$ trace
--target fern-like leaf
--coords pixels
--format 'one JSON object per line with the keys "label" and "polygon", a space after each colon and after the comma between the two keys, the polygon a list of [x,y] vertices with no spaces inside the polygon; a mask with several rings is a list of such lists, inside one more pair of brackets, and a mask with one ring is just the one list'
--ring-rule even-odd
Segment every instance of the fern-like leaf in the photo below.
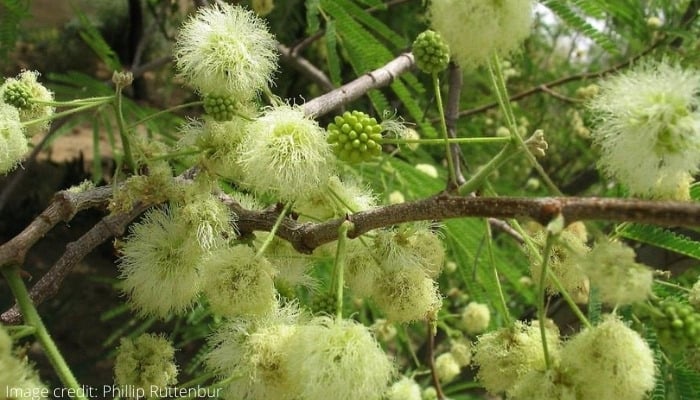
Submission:
{"label": "fern-like leaf", "polygon": [[306,17],[307,33],[312,34],[318,31],[320,28],[319,14],[320,10],[320,0],[305,0]]}
{"label": "fern-like leaf", "polygon": [[334,85],[339,86],[341,83],[341,76],[339,54],[338,56],[336,37],[337,34],[334,21],[328,21],[326,25],[325,40],[327,55],[327,63],[328,65],[330,78]]}
{"label": "fern-like leaf", "polygon": [[111,71],[120,71],[122,68],[118,57],[116,53],[109,45],[99,31],[84,13],[76,9],[75,11],[82,28],[80,35],[83,40],[107,66]]}
{"label": "fern-like leaf", "polygon": [[681,234],[670,231],[666,229],[651,225],[629,224],[618,230],[618,233],[623,237],[665,249],[690,257],[700,260],[700,242],[695,241]]}
{"label": "fern-like leaf", "polygon": [[[585,35],[592,40],[602,48],[611,54],[617,54],[619,51],[612,40],[589,23],[585,18],[589,15],[581,14],[583,10],[577,8],[575,3],[584,1],[576,1],[572,3],[565,0],[546,0],[542,3],[547,7],[569,26]],[[590,10],[590,6],[586,9]],[[594,9],[596,13],[598,11]]]}
{"label": "fern-like leaf", "polygon": [[19,36],[20,28],[20,24],[22,20],[30,16],[29,9],[29,2],[25,0],[0,0],[0,60],[5,60],[8,53],[12,50]]}
{"label": "fern-like leaf", "polygon": [[678,399],[683,400],[697,400],[700,396],[700,373],[692,369],[683,362],[677,362],[672,366],[671,371],[673,378],[672,382]]}

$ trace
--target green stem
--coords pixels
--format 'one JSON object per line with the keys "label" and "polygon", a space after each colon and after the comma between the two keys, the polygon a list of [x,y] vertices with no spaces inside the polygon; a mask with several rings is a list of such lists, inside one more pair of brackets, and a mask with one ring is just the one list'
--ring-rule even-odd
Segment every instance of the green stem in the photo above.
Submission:
{"label": "green stem", "polygon": [[513,141],[509,141],[507,145],[502,148],[501,151],[484,166],[480,169],[463,185],[458,190],[459,194],[464,196],[469,194],[481,186],[486,179],[493,171],[497,169],[509,159],[520,151],[517,146]]}
{"label": "green stem", "polygon": [[338,239],[334,269],[334,274],[336,278],[336,316],[338,320],[342,319],[343,301],[344,279],[344,272],[346,249],[347,236],[348,232],[353,226],[351,222],[346,220],[338,227]]}
{"label": "green stem", "polygon": [[487,219],[484,219],[486,227],[486,233],[487,247],[489,258],[497,289],[500,301],[501,313],[505,321],[505,326],[510,326],[512,322],[512,319],[509,313],[505,297],[500,281],[498,270],[496,266],[493,250],[493,246],[491,234],[491,230],[490,225]]}
{"label": "green stem", "polygon": [[566,289],[561,282],[556,276],[556,275],[549,270],[548,274],[549,279],[553,282],[555,286],[560,293],[563,298],[572,311],[583,325],[588,328],[592,328],[592,325],[585,315],[581,311],[580,309]]}
{"label": "green stem", "polygon": [[452,158],[452,153],[450,150],[450,146],[442,100],[438,74],[433,72],[432,79],[436,98],[437,106],[441,124],[441,130],[443,137],[445,146],[447,163],[448,165],[449,181],[451,185],[457,186],[455,172],[455,166],[454,161]]}
{"label": "green stem", "polygon": [[194,102],[186,103],[171,107],[157,112],[149,115],[131,124],[128,128],[132,129],[137,126],[152,119],[165,114],[182,109],[194,106],[202,105],[204,101],[196,101]]}
{"label": "green stem", "polygon": [[535,157],[529,150],[526,144],[518,132],[514,114],[510,103],[505,81],[500,62],[499,57],[494,53],[489,60],[488,67],[491,79],[496,92],[498,102],[505,115],[507,125],[512,137],[516,140],[517,144],[525,151],[527,158],[552,192],[561,196],[562,193],[544,170]]}
{"label": "green stem", "polygon": [[680,285],[665,281],[658,279],[654,279],[654,283],[665,286],[673,288],[677,290],[687,292],[691,292],[691,289],[684,287]]}
{"label": "green stem", "polygon": [[29,325],[36,329],[35,335],[43,347],[47,357],[64,386],[69,389],[73,389],[75,394],[75,398],[83,400],[87,400],[84,396],[80,395],[83,391],[61,354],[42,321],[30,297],[26,287],[19,274],[19,268],[15,267],[2,267],[0,269],[16,299],[25,321]]}
{"label": "green stem", "polygon": [[115,103],[115,107],[117,115],[117,122],[124,155],[125,162],[131,171],[136,171],[137,167],[131,151],[130,140],[124,118],[123,114],[122,99],[122,88],[117,84]]}
{"label": "green stem", "polygon": [[288,202],[278,216],[273,226],[268,235],[256,254],[255,257],[256,260],[260,259],[264,254],[264,253],[274,239],[276,231],[278,230],[284,218],[291,208],[293,202]]}
{"label": "green stem", "polygon": [[448,138],[447,140],[443,139],[409,139],[387,138],[382,138],[381,143],[384,144],[410,144],[433,145],[443,144],[447,141],[448,144],[479,144],[502,143],[511,141],[511,138],[507,137],[471,137],[469,138]]}
{"label": "green stem", "polygon": [[542,259],[539,284],[538,289],[538,298],[537,311],[539,323],[542,345],[546,368],[548,371],[551,367],[551,362],[549,357],[548,348],[546,337],[546,328],[545,324],[546,314],[545,293],[546,285],[546,280],[548,269],[548,263],[552,246],[552,235],[548,231]]}
{"label": "green stem", "polygon": [[149,161],[163,160],[167,160],[177,158],[177,157],[193,155],[199,154],[203,151],[199,149],[193,149],[189,150],[183,150],[179,151],[160,155],[150,158]]}
{"label": "green stem", "polygon": [[32,103],[39,105],[45,105],[57,107],[67,107],[87,105],[98,105],[105,104],[111,102],[114,98],[114,94],[109,96],[94,97],[88,98],[71,100],[67,101],[48,101],[36,100],[32,99]]}
{"label": "green stem", "polygon": [[48,116],[26,121],[22,123],[23,126],[27,126],[41,123],[59,118],[64,116],[71,115],[77,113],[99,106],[103,105],[105,103],[100,103],[98,104],[89,104],[81,106],[68,110],[57,113],[52,114]]}

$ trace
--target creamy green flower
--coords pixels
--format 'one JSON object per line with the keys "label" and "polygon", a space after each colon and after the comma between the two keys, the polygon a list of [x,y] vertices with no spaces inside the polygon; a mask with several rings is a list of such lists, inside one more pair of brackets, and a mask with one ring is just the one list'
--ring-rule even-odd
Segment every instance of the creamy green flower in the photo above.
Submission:
{"label": "creamy green flower", "polygon": [[602,152],[598,165],[607,175],[617,180],[628,188],[631,194],[645,197],[683,199],[689,198],[689,185],[700,164],[700,103],[697,96],[700,92],[700,72],[671,65],[665,62],[655,63],[640,64],[630,70],[603,81],[600,85],[600,93],[590,101],[589,107],[597,123],[591,136]]}
{"label": "creamy green flower", "polygon": [[265,22],[253,13],[239,6],[234,6],[224,3],[218,3],[214,6],[200,8],[195,16],[189,19],[180,30],[175,47],[175,57],[176,65],[187,82],[204,94],[230,95],[241,101],[248,101],[272,81],[272,74],[276,68],[277,56],[275,39],[268,30]]}
{"label": "creamy green flower", "polygon": [[19,162],[24,155],[28,150],[28,144],[20,120],[20,116],[16,108],[0,102],[0,173],[6,173],[12,170]]}
{"label": "creamy green flower", "polygon": [[118,349],[114,367],[115,375],[115,383],[120,386],[130,386],[138,389],[142,389],[147,393],[156,388],[162,389],[177,383],[177,377],[178,369],[174,359],[174,349],[169,341],[163,337],[151,334],[143,334],[134,339],[123,338]]}
{"label": "creamy green flower", "polygon": [[330,146],[326,143],[324,130],[312,119],[304,115],[303,111],[298,107],[282,106],[269,109],[264,115],[249,125],[248,132],[240,146],[240,160],[244,175],[244,184],[258,192],[268,192],[277,196],[282,200],[296,200],[305,197],[309,193],[326,184],[331,175],[333,168]]}
{"label": "creamy green flower", "polygon": [[[53,106],[39,103],[42,102],[52,102],[54,99],[53,93],[40,83],[38,81],[39,72],[33,71],[24,71],[15,78],[8,78],[0,87],[0,102],[3,101],[17,108],[19,112],[20,120],[23,122],[52,116],[55,110]],[[25,130],[25,134],[30,137],[38,133],[46,131],[51,121],[47,120],[42,122],[26,126]]]}
{"label": "creamy green flower", "polygon": [[449,47],[453,59],[461,66],[469,68],[485,64],[493,53],[503,56],[515,51],[530,34],[533,16],[533,1],[526,0],[432,0],[429,7],[429,12],[432,28],[440,34]]}

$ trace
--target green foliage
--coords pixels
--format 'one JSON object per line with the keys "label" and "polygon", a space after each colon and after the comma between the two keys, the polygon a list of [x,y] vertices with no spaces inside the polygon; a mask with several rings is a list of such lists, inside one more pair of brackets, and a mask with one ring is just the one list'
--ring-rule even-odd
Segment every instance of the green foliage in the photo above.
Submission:
{"label": "green foliage", "polygon": [[694,240],[682,234],[671,231],[667,229],[651,225],[631,224],[625,224],[622,228],[618,229],[618,233],[623,237],[672,251],[696,259],[700,259],[700,242]]}
{"label": "green foliage", "polygon": [[20,25],[21,21],[29,17],[29,0],[2,0],[0,3],[0,60],[7,60],[8,53],[14,49],[14,45],[20,34]]}
{"label": "green foliage", "polygon": [[549,8],[559,17],[574,30],[579,31],[591,39],[608,52],[612,54],[617,54],[619,50],[612,40],[586,20],[587,17],[600,18],[603,16],[603,11],[595,2],[583,0],[546,0],[542,3]]}
{"label": "green foliage", "polygon": [[85,42],[106,65],[111,71],[121,71],[121,64],[116,53],[109,45],[99,31],[86,15],[86,14],[79,10],[75,11],[81,26],[80,36]]}

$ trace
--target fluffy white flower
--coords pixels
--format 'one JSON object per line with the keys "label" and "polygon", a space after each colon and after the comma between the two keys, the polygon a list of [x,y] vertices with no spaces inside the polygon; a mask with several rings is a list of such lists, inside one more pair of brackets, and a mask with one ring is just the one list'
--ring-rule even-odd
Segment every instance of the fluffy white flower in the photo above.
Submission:
{"label": "fluffy white flower", "polygon": [[22,157],[28,150],[27,140],[23,132],[18,111],[14,107],[0,102],[0,173],[6,173],[13,169],[18,163]]}
{"label": "fluffy white flower", "polygon": [[495,1],[473,0],[432,0],[429,9],[432,27],[440,33],[449,46],[452,58],[463,67],[475,67],[486,63],[491,54],[506,55],[517,49],[525,38],[530,35],[533,15],[531,0],[503,0]]}
{"label": "fluffy white flower", "polygon": [[288,106],[283,106],[270,109],[260,118],[249,125],[247,134],[240,147],[241,155],[240,161],[245,175],[244,183],[255,191],[273,193],[283,200],[295,200],[303,198],[320,186],[326,184],[333,170],[330,145],[325,141],[325,131],[312,119],[306,117],[301,109]]}
{"label": "fluffy white flower", "polygon": [[627,186],[632,194],[647,197],[687,199],[688,189],[693,174],[697,172],[700,161],[700,112],[697,95],[700,91],[700,72],[685,69],[662,62],[655,64],[643,64],[600,83],[600,94],[592,99],[589,105],[598,123],[592,134],[593,141],[601,148],[600,168],[607,174]]}
{"label": "fluffy white flower", "polygon": [[277,57],[275,40],[263,20],[256,16],[254,12],[246,10],[239,6],[234,6],[218,2],[216,6],[199,9],[196,15],[186,22],[181,29],[176,44],[175,53],[176,65],[185,79],[198,90],[205,94],[230,95],[240,100],[247,100],[251,98],[271,81],[272,74],[276,68]]}

